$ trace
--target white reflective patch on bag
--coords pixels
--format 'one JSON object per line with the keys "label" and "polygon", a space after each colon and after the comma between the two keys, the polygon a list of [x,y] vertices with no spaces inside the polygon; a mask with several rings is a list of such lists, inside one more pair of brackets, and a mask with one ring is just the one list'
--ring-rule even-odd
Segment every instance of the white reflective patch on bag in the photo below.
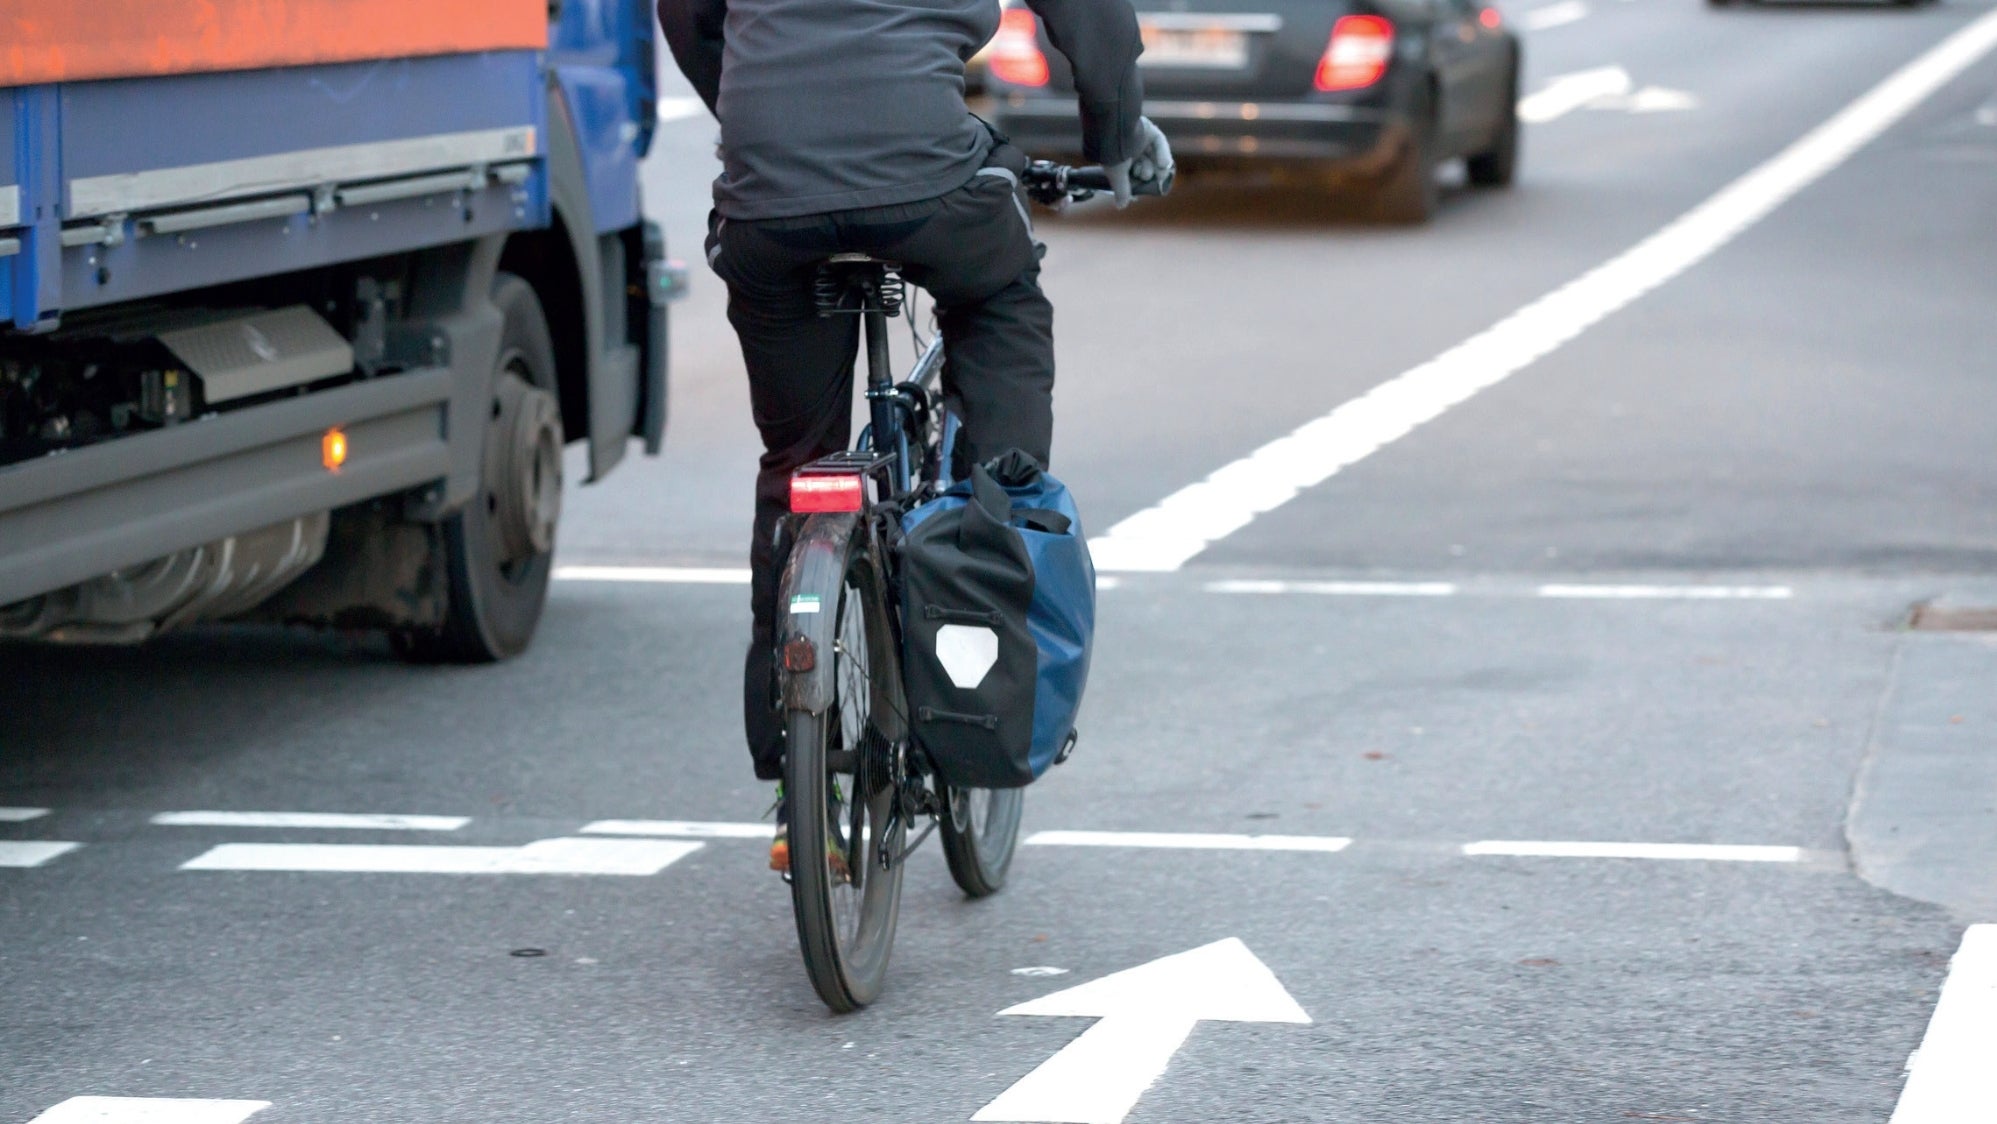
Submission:
{"label": "white reflective patch on bag", "polygon": [[997,662],[999,653],[998,633],[990,627],[953,624],[945,624],[938,629],[935,642],[935,653],[954,685],[962,689],[976,689]]}

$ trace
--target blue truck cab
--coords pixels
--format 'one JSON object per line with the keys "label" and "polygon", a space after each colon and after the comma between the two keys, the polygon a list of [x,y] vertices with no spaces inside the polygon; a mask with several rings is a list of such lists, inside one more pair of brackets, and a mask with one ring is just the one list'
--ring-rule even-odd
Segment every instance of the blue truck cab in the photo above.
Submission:
{"label": "blue truck cab", "polygon": [[[590,481],[612,470],[635,439],[657,454],[666,422],[667,307],[685,278],[642,211],[638,168],[656,124],[654,19],[642,0],[493,0],[515,27],[513,44],[453,50],[477,35],[418,44],[437,8],[355,29],[357,3],[289,0],[298,11],[322,6],[371,57],[236,56],[209,66],[157,66],[174,52],[156,47],[125,74],[0,73],[0,639],[132,642],[198,620],[250,619],[383,629],[410,658],[480,662],[517,654],[531,638],[545,599],[560,514],[564,446],[585,443]],[[50,61],[78,58],[50,44]]]}

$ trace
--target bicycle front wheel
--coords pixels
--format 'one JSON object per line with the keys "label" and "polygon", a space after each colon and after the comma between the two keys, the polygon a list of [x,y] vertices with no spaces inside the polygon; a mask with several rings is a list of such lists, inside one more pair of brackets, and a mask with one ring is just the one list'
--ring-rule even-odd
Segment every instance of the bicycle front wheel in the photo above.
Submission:
{"label": "bicycle front wheel", "polygon": [[872,721],[875,703],[882,698],[874,673],[891,674],[883,583],[874,563],[855,536],[839,542],[805,535],[796,549],[810,553],[796,560],[798,579],[793,591],[836,613],[830,653],[819,653],[833,662],[833,700],[823,713],[789,712],[785,778],[789,817],[792,898],[802,952],[809,977],[822,1000],[835,1012],[851,1012],[873,1001],[882,989],[897,921],[903,866],[898,853],[907,832],[891,815],[895,801],[891,749]]}
{"label": "bicycle front wheel", "polygon": [[944,853],[953,878],[966,895],[975,898],[989,896],[1003,887],[1015,850],[1023,807],[1024,789],[951,788],[947,790],[948,808],[941,825]]}

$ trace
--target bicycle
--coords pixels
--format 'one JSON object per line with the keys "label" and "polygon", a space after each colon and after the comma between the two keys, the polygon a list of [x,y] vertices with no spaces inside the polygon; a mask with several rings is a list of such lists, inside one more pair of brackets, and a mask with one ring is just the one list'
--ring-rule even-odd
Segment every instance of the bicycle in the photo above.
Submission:
{"label": "bicycle", "polygon": [[[792,475],[790,516],[782,529],[792,546],[778,589],[778,670],[787,736],[785,771],[793,907],[807,973],[821,998],[834,1012],[851,1012],[875,1000],[882,987],[897,921],[904,864],[929,835],[940,830],[946,861],[955,882],[971,898],[987,897],[1003,887],[1016,848],[1024,791],[954,788],[935,776],[910,736],[900,670],[900,620],[893,567],[901,515],[949,487],[949,446],[956,419],[946,418],[936,386],[945,353],[940,333],[925,345],[907,380],[892,380],[887,319],[901,314],[906,290],[895,265],[861,254],[838,254],[819,268],[816,290],[821,315],[856,314],[863,318],[870,421],[852,450],[819,459]],[[1029,196],[1044,205],[1084,199],[1112,189],[1102,169],[1034,161],[1020,179]],[[1171,187],[1169,174],[1137,192],[1162,195]]]}

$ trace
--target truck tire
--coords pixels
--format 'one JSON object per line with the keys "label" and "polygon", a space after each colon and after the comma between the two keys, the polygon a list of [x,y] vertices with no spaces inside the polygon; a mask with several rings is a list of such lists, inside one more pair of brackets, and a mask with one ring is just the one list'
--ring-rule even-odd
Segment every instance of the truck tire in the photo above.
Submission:
{"label": "truck tire", "polygon": [[449,606],[441,625],[394,634],[395,647],[406,658],[420,662],[485,663],[509,658],[527,649],[545,604],[561,504],[563,435],[552,337],[534,288],[515,274],[501,272],[494,279],[491,298],[504,317],[498,357],[491,375],[479,490],[470,502],[442,524]]}

